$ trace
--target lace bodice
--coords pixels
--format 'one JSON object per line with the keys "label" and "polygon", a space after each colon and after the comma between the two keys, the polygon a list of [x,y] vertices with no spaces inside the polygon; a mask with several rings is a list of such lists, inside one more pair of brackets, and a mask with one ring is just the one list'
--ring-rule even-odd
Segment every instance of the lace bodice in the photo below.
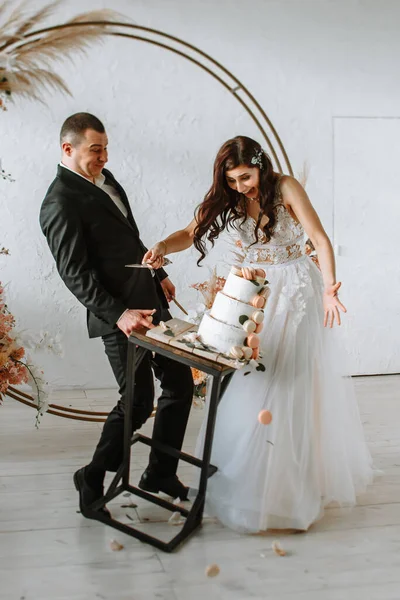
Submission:
{"label": "lace bodice", "polygon": [[296,222],[282,203],[278,196],[275,201],[276,221],[272,236],[269,242],[265,242],[265,236],[261,229],[258,230],[258,243],[254,243],[256,222],[253,217],[248,216],[244,223],[240,226],[236,234],[239,239],[239,245],[242,249],[245,255],[244,260],[251,263],[261,263],[279,264],[289,262],[303,256],[304,252],[305,235],[304,230],[301,224]]}

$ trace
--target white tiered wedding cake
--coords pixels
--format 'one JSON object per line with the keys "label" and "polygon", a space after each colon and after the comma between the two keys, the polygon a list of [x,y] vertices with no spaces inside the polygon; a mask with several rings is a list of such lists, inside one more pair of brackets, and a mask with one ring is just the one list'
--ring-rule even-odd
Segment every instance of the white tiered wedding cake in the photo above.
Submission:
{"label": "white tiered wedding cake", "polygon": [[259,358],[259,338],[257,334],[262,330],[264,317],[263,311],[270,291],[267,285],[265,270],[259,269],[254,269],[246,267],[232,267],[222,291],[218,292],[210,311],[204,315],[198,329],[198,334],[202,343],[234,358],[247,360]]}

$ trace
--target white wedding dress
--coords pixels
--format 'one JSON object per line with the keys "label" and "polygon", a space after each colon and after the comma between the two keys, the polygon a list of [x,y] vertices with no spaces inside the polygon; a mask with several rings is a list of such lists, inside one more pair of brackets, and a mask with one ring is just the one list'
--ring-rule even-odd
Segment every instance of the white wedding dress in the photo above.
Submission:
{"label": "white wedding dress", "polygon": [[[259,231],[258,243],[254,245],[255,221],[249,216],[239,230],[239,236],[247,255],[243,264],[266,270],[271,292],[265,311],[264,329],[260,334],[262,361],[266,370],[261,372],[246,367],[235,373],[218,407],[211,462],[219,469],[208,481],[205,513],[214,516],[225,525],[240,532],[256,532],[272,528],[305,530],[323,515],[323,508],[332,502],[347,506],[356,504],[356,497],[372,480],[372,466],[350,377],[343,377],[342,350],[335,345],[334,330],[323,327],[322,280],[320,270],[304,252],[304,229],[291,216],[277,197],[275,202],[277,219],[273,235],[269,243],[263,243],[263,233]],[[272,412],[272,423],[267,426],[260,424],[257,417],[263,408]],[[205,430],[203,422],[197,446],[197,455],[201,455]]]}

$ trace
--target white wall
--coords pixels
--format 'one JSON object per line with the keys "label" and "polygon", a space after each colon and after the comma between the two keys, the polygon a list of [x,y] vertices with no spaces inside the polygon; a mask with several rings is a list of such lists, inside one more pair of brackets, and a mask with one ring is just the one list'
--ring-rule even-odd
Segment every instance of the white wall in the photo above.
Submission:
{"label": "white wall", "polygon": [[[58,68],[73,92],[73,97],[45,95],[47,106],[18,100],[1,116],[0,153],[4,166],[17,179],[15,183],[0,182],[0,244],[9,248],[12,256],[0,258],[0,280],[9,283],[9,305],[24,327],[61,332],[66,358],[45,357],[44,364],[47,377],[57,386],[83,386],[100,387],[113,385],[113,377],[102,352],[101,341],[88,341],[85,326],[85,312],[60,281],[38,224],[38,213],[43,196],[54,175],[58,158],[58,130],[66,115],[85,109],[98,115],[106,125],[110,140],[109,167],[125,187],[147,245],[188,222],[210,183],[213,158],[222,142],[238,133],[261,138],[251,120],[225,90],[189,62],[160,49],[136,41],[111,38],[91,50],[87,58]],[[57,23],[84,10],[110,6],[143,25],[166,31],[200,47],[227,67],[250,89],[272,120],[285,145],[295,171],[300,171],[305,160],[311,167],[308,190],[328,232],[332,234],[332,130],[335,116],[396,116],[399,112],[400,86],[398,76],[400,3],[395,0],[382,2],[342,0],[243,1],[131,0],[68,0],[51,21]],[[194,303],[197,295],[188,285],[207,277],[206,270],[195,267],[194,254],[189,251],[176,258],[169,272],[177,286],[179,299],[186,307]],[[211,252],[208,265],[221,260],[221,252]]]}
{"label": "white wall", "polygon": [[[336,118],[334,125],[334,225],[337,269],[346,291],[346,301],[350,309],[340,333],[348,336],[348,351],[352,357],[352,373],[400,373],[400,346],[399,342],[400,320],[400,272],[399,251],[400,193],[398,185],[398,164],[400,156],[400,118],[358,118]],[[349,207],[354,218],[349,219]]]}

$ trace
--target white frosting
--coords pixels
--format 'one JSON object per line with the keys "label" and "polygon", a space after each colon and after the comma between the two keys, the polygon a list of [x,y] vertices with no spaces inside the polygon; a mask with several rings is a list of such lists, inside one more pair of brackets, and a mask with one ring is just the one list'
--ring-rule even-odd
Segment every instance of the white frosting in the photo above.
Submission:
{"label": "white frosting", "polygon": [[251,281],[245,279],[241,277],[237,276],[230,272],[225,283],[223,290],[224,294],[242,302],[246,303],[250,302],[258,293],[262,289],[262,285],[256,285]]}
{"label": "white frosting", "polygon": [[232,347],[237,346],[243,346],[247,336],[248,335],[241,326],[239,327],[219,321],[214,318],[209,314],[205,314],[202,319],[198,331],[199,336],[202,342],[206,345],[215,348],[223,353],[229,354]]}
{"label": "white frosting", "polygon": [[226,296],[224,292],[218,292],[214,301],[210,314],[212,317],[224,323],[235,325],[240,328],[241,324],[239,319],[242,315],[246,316],[248,320],[256,310],[253,306],[230,297]]}
{"label": "white frosting", "polygon": [[[204,344],[225,354],[229,355],[234,348],[234,355],[244,352],[248,354],[245,359],[250,360],[253,350],[244,346],[250,331],[255,331],[256,323],[251,319],[253,315],[257,315],[257,322],[262,322],[263,312],[253,306],[251,302],[260,292],[263,287],[262,283],[258,285],[231,272],[228,276],[222,292],[218,292],[210,312],[204,315],[198,330],[199,337]],[[243,317],[242,321],[247,324],[245,331],[239,317]]]}

